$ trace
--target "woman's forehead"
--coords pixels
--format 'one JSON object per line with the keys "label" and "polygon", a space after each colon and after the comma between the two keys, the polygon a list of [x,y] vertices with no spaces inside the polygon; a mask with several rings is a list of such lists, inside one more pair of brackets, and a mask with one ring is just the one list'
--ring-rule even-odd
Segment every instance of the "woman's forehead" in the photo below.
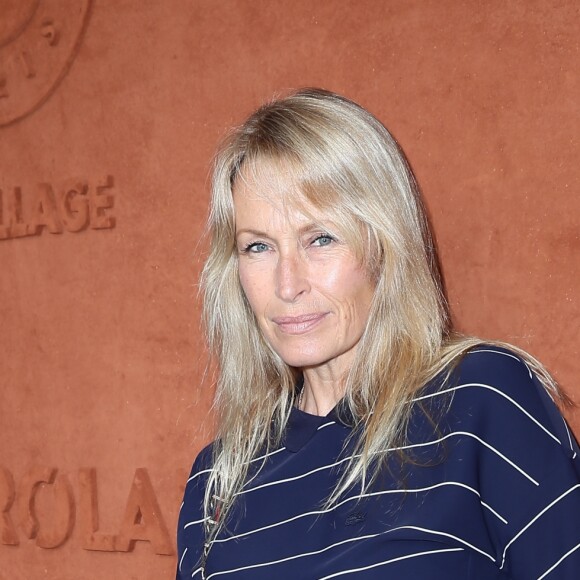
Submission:
{"label": "woman's forehead", "polygon": [[289,180],[274,175],[263,179],[244,179],[236,181],[233,190],[234,214],[237,229],[252,223],[268,222],[273,227],[276,223],[281,227],[285,227],[291,224],[298,228],[314,224],[326,224],[330,226],[332,221],[332,216],[324,209],[315,207],[304,195],[296,184]]}
{"label": "woman's forehead", "polygon": [[290,163],[277,160],[260,160],[245,164],[236,177],[232,189],[234,208],[237,201],[243,198],[246,203],[252,203],[256,206],[260,201],[269,204],[282,214],[292,214],[301,213],[312,217],[314,212],[318,213],[315,207],[305,196],[300,185],[300,179],[295,168]]}
{"label": "woman's forehead", "polygon": [[291,199],[300,195],[296,168],[286,161],[265,158],[256,160],[246,160],[236,176],[232,189],[234,197],[237,191],[243,190],[244,195],[252,195],[265,198],[273,202],[287,198]]}

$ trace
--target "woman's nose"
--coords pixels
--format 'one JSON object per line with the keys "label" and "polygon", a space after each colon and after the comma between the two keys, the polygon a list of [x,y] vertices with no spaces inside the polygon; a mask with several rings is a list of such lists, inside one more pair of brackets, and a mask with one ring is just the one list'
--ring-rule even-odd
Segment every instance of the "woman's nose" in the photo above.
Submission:
{"label": "woman's nose", "polygon": [[308,266],[305,262],[304,258],[297,254],[280,256],[277,266],[276,275],[276,294],[278,298],[286,302],[295,302],[302,294],[307,293],[310,287],[308,280]]}

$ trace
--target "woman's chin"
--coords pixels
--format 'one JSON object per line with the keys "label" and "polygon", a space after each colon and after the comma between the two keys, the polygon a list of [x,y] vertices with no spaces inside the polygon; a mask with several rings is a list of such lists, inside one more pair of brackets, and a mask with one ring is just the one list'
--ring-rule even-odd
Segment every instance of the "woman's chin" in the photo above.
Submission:
{"label": "woman's chin", "polygon": [[318,367],[328,362],[328,358],[327,358],[318,353],[290,352],[282,350],[277,350],[278,354],[287,365],[299,369]]}
{"label": "woman's chin", "polygon": [[347,366],[351,360],[352,356],[349,356],[355,351],[356,343],[352,348],[347,345],[343,348],[328,348],[328,344],[325,349],[319,344],[315,345],[308,345],[312,347],[307,349],[274,348],[282,360],[288,365],[295,368],[303,370],[312,369],[321,369],[326,366],[332,367],[336,370],[343,366]]}

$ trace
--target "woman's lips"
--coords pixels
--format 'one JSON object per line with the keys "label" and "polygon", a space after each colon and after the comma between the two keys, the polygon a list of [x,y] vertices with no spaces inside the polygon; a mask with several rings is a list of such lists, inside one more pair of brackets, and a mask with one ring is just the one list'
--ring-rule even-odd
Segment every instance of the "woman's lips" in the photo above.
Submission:
{"label": "woman's lips", "polygon": [[283,333],[296,335],[306,333],[312,329],[321,322],[323,318],[325,318],[328,313],[312,313],[291,317],[274,317],[272,320]]}

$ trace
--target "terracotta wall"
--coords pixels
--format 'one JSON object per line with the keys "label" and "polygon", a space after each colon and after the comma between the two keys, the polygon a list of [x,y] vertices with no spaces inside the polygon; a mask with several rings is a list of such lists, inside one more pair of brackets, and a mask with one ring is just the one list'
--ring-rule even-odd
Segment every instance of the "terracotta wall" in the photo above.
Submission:
{"label": "terracotta wall", "polygon": [[[274,93],[305,85],[318,85],[346,94],[369,108],[390,127],[407,152],[424,191],[439,242],[452,308],[461,330],[515,342],[543,359],[570,394],[580,401],[579,373],[580,129],[580,11],[577,0],[351,0],[163,0],[0,0],[0,579],[116,580],[172,578],[175,563],[174,530],[181,489],[193,456],[211,436],[211,381],[203,381],[205,358],[199,327],[196,281],[205,247],[200,240],[207,203],[208,173],[213,150],[226,129]],[[580,414],[568,416],[579,431]]]}

